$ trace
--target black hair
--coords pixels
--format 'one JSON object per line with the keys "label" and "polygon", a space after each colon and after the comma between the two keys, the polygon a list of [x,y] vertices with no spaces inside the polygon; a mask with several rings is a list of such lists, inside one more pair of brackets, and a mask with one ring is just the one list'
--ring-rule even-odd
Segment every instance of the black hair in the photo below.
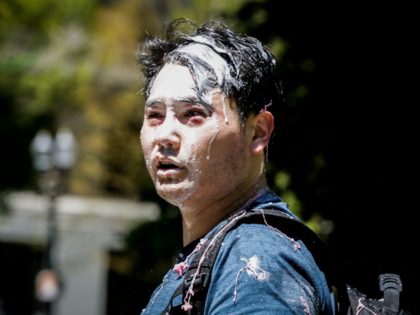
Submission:
{"label": "black hair", "polygon": [[[188,67],[196,84],[198,95],[202,96],[214,88],[220,88],[226,97],[234,97],[240,114],[244,120],[251,114],[264,110],[270,105],[277,107],[283,101],[281,85],[278,76],[275,58],[256,38],[234,32],[221,22],[209,22],[197,27],[190,21],[183,19],[175,20],[169,25],[165,39],[154,37],[146,39],[142,47],[137,54],[138,63],[141,64],[145,80],[144,94],[148,97],[155,78],[164,65],[168,63],[180,64]],[[186,27],[193,28],[192,32],[183,32],[179,30]],[[217,67],[222,59],[223,67]]]}

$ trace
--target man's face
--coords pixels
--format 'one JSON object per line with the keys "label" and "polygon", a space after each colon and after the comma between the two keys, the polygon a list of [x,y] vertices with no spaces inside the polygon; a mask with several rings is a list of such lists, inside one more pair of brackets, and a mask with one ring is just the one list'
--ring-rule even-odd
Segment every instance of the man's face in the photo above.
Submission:
{"label": "man's face", "polygon": [[144,121],[141,132],[141,142],[148,170],[160,196],[174,205],[197,208],[207,206],[219,199],[231,193],[246,183],[252,172],[250,150],[250,136],[247,128],[243,129],[234,102],[229,101],[216,89],[205,96],[206,103],[198,98],[193,78],[187,67],[168,63],[158,74],[151,89],[149,97],[146,102]]}

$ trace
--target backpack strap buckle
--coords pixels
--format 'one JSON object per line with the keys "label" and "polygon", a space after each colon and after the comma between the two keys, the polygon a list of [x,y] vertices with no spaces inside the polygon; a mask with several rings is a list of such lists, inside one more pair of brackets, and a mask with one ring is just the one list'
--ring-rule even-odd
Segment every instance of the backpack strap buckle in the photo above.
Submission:
{"label": "backpack strap buckle", "polygon": [[395,274],[381,274],[379,277],[380,290],[384,293],[384,311],[389,314],[398,314],[400,305],[400,292],[402,292],[402,282],[399,275]]}
{"label": "backpack strap buckle", "polygon": [[196,269],[197,268],[192,268],[192,270],[186,274],[184,281],[184,286],[185,288],[189,288],[192,284],[194,289],[197,293],[199,292],[207,289],[209,284],[210,278],[210,268],[205,266],[202,266],[199,273],[195,276],[194,276]]}

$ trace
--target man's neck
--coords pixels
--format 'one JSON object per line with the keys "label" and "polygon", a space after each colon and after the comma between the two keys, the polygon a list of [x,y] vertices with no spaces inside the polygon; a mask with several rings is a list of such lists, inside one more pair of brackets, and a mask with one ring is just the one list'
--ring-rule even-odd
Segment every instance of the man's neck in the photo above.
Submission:
{"label": "man's neck", "polygon": [[268,187],[264,178],[260,178],[256,183],[237,189],[232,193],[228,194],[211,204],[195,208],[187,207],[180,208],[182,214],[183,232],[183,245],[185,246],[197,239],[203,236],[207,233],[215,226],[230,214],[235,211],[240,209],[262,189]]}

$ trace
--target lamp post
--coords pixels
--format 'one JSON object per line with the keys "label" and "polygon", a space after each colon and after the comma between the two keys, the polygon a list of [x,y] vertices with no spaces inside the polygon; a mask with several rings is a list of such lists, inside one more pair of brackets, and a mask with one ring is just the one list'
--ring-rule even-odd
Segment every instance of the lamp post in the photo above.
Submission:
{"label": "lamp post", "polygon": [[48,198],[49,202],[47,220],[47,237],[42,270],[37,274],[35,282],[35,292],[38,299],[45,304],[45,311],[47,315],[52,314],[52,305],[60,296],[62,284],[54,256],[57,237],[56,198],[62,191],[65,176],[74,164],[76,156],[76,141],[70,129],[64,128],[60,128],[53,139],[51,133],[45,130],[39,131],[33,140],[31,146],[34,167],[39,175],[39,185],[41,190]]}

